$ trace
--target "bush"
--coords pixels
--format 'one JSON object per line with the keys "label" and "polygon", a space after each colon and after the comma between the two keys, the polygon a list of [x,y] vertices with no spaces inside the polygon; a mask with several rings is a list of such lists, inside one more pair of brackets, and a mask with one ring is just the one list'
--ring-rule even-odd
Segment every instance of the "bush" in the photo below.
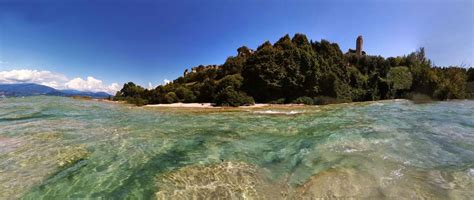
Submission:
{"label": "bush", "polygon": [[284,104],[286,102],[285,99],[286,98],[282,98],[268,102],[271,104]]}
{"label": "bush", "polygon": [[228,75],[218,81],[218,89],[221,90],[226,89],[224,88],[230,87],[234,88],[236,90],[240,89],[241,85],[242,85],[243,77],[239,74],[235,74],[233,75]]}
{"label": "bush", "polygon": [[466,88],[467,98],[474,99],[474,81],[470,81],[472,82],[468,82],[466,86]]}
{"label": "bush", "polygon": [[180,88],[176,89],[176,94],[180,101],[187,103],[194,102],[196,100],[196,96],[194,94],[191,90],[184,87],[178,87]]}
{"label": "bush", "polygon": [[433,98],[434,97],[441,100],[450,99],[461,99],[466,97],[466,91],[467,79],[466,70],[462,68],[451,67],[449,68],[434,68],[435,72],[438,74],[439,80],[436,88],[433,94]]}
{"label": "bush", "polygon": [[145,99],[143,99],[139,97],[128,97],[127,99],[126,97],[126,102],[132,104],[136,105],[137,106],[142,106],[148,104],[148,101]]}
{"label": "bush", "polygon": [[171,92],[167,93],[164,97],[165,103],[175,103],[179,101],[179,99],[176,94],[177,93]]}
{"label": "bush", "polygon": [[418,93],[410,93],[407,95],[407,99],[409,99],[414,103],[416,104],[427,103],[433,102],[432,98],[429,96],[424,94]]}
{"label": "bush", "polygon": [[467,81],[470,82],[474,82],[474,67],[473,69],[472,67],[468,69],[467,72]]}
{"label": "bush", "polygon": [[411,88],[413,79],[412,75],[408,68],[403,66],[399,66],[399,67],[392,67],[388,73],[387,78],[393,85],[393,89],[398,90],[407,90]]}
{"label": "bush", "polygon": [[342,103],[346,102],[346,101],[338,99],[332,97],[324,96],[313,97],[313,104],[316,105],[322,105],[333,104]]}
{"label": "bush", "polygon": [[251,97],[242,92],[235,91],[232,87],[228,87],[219,92],[214,100],[215,105],[218,106],[232,106],[234,107],[246,105],[253,105],[255,100]]}
{"label": "bush", "polygon": [[314,103],[313,99],[309,97],[305,96],[301,97],[300,97],[292,101],[292,103],[297,104],[313,105]]}

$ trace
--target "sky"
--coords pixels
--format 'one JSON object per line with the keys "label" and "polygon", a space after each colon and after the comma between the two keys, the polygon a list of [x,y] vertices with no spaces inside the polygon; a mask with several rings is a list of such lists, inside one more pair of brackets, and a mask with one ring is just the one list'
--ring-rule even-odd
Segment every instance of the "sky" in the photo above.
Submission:
{"label": "sky", "polygon": [[406,55],[424,46],[427,56],[438,66],[458,65],[466,67],[474,65],[474,0],[364,0],[360,1],[338,0],[329,1],[289,0],[264,1],[260,0],[223,0],[217,1],[195,0],[184,1],[174,0],[161,1],[157,0],[119,1],[103,0],[88,1],[74,0],[69,1],[55,0],[0,0],[0,83],[34,82],[62,89],[115,92],[126,82],[132,81],[145,87],[154,87],[181,76],[185,69],[202,64],[223,64],[227,57],[237,55],[236,49],[243,45],[254,49],[267,40],[273,43],[286,34],[304,33],[313,41],[324,39],[338,43],[343,51],[355,47],[356,36],[362,35],[364,39],[364,50],[371,55],[393,56]]}

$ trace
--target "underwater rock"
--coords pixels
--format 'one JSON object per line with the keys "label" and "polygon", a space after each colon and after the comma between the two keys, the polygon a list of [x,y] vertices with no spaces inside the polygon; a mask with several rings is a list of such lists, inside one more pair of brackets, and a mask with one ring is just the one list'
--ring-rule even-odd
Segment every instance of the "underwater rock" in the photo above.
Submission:
{"label": "underwater rock", "polygon": [[75,146],[69,146],[64,149],[60,150],[59,153],[57,161],[60,167],[64,167],[75,163],[83,159],[88,156],[89,152],[87,150],[84,145],[79,145]]}
{"label": "underwater rock", "polygon": [[156,194],[156,199],[245,199],[280,199],[285,195],[283,187],[270,182],[265,176],[266,172],[264,170],[248,164],[243,163],[223,162],[224,163],[208,166],[190,166],[182,168],[159,177],[157,181],[159,190]]}
{"label": "underwater rock", "polygon": [[384,197],[382,193],[379,190],[377,180],[370,175],[361,173],[351,169],[330,169],[330,170],[321,172],[315,175],[301,187],[296,190],[297,199],[362,199],[380,199]]}
{"label": "underwater rock", "polygon": [[17,138],[12,138],[4,137],[0,136],[0,153],[7,153],[13,151],[21,145],[22,145],[23,141],[21,139]]}
{"label": "underwater rock", "polygon": [[399,175],[393,173],[386,177],[375,176],[369,172],[364,172],[354,169],[332,169],[318,173],[312,177],[305,184],[300,187],[295,189],[294,195],[295,199],[468,199],[474,194],[472,191],[473,179],[463,172],[443,172],[435,170],[426,172],[413,169],[400,168],[404,170],[395,170]]}
{"label": "underwater rock", "polygon": [[42,132],[28,137],[3,139],[0,141],[0,145],[9,143],[6,146],[8,153],[3,152],[0,158],[0,187],[0,199],[20,199],[24,193],[36,185],[43,183],[51,176],[55,174],[56,171],[60,171],[78,163],[89,155],[85,145],[76,145],[70,146],[60,143],[60,135],[52,132]]}

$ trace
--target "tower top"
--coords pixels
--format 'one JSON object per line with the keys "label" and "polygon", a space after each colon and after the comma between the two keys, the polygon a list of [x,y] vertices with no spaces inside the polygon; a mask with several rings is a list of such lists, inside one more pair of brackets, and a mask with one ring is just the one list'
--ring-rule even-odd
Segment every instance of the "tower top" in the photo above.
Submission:
{"label": "tower top", "polygon": [[361,56],[363,52],[362,47],[363,49],[363,40],[362,35],[360,35],[357,37],[356,44],[356,54],[359,56]]}

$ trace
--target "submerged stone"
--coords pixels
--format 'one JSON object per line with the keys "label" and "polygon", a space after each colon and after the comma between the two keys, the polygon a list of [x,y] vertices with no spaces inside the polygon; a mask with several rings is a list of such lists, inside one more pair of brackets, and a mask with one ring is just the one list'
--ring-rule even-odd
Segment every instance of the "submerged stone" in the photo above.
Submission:
{"label": "submerged stone", "polygon": [[0,135],[0,153],[7,153],[13,151],[19,147],[23,142],[22,140],[18,138],[14,138],[2,137]]}
{"label": "submerged stone", "polygon": [[75,146],[69,146],[59,151],[58,159],[57,159],[59,167],[64,167],[75,163],[85,158],[89,153],[85,147],[85,145],[79,145]]}
{"label": "submerged stone", "polygon": [[286,192],[282,192],[285,188],[272,182],[266,176],[265,170],[245,163],[224,162],[219,164],[207,166],[190,166],[182,168],[170,173],[158,177],[157,183],[159,191],[156,194],[156,199],[245,199],[279,199],[286,196]]}
{"label": "submerged stone", "polygon": [[299,198],[318,199],[349,199],[356,198],[354,199],[367,198],[378,199],[383,198],[383,196],[378,189],[378,184],[376,179],[367,174],[359,173],[352,169],[331,169],[317,174],[312,177],[302,186],[296,190],[296,194]]}

